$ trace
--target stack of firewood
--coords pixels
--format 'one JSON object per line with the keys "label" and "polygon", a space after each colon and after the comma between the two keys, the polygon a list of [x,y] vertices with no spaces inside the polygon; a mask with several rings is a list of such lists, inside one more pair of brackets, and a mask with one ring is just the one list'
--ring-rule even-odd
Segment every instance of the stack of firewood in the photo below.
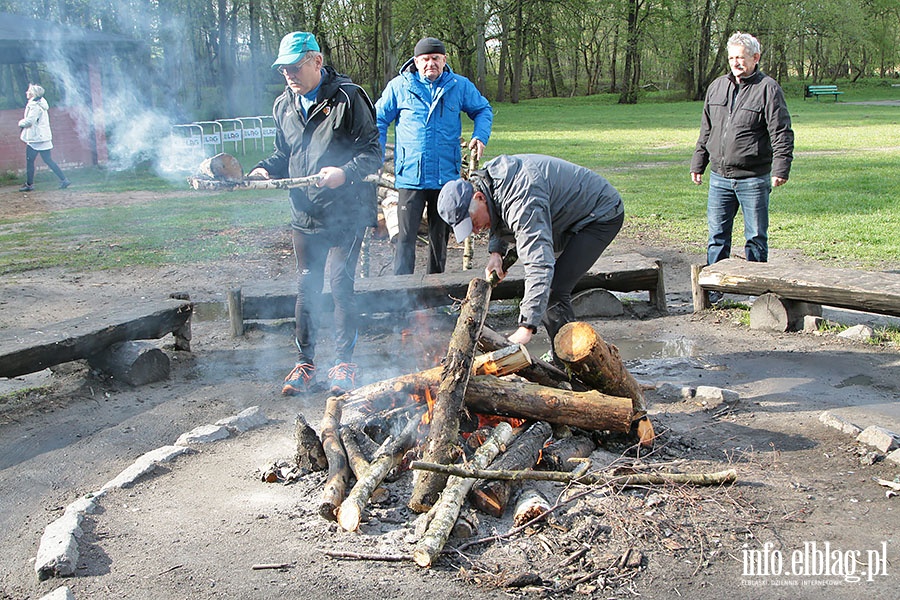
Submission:
{"label": "stack of firewood", "polygon": [[[320,516],[337,522],[344,531],[357,531],[368,503],[377,497],[384,482],[411,468],[414,472],[408,507],[423,515],[416,524],[420,539],[411,557],[420,566],[430,566],[441,552],[452,531],[466,528],[471,518],[463,509],[465,504],[492,516],[503,515],[517,497],[513,519],[518,525],[539,518],[551,509],[546,499],[522,482],[535,479],[589,483],[610,482],[609,475],[592,472],[588,458],[597,447],[590,432],[605,431],[631,436],[636,447],[652,446],[654,434],[647,415],[642,388],[625,368],[614,345],[607,344],[587,322],[568,323],[555,338],[555,349],[566,370],[530,356],[523,346],[513,345],[484,325],[492,287],[486,280],[475,278],[471,282],[441,366],[367,385],[344,395],[329,397],[318,436],[301,417],[297,429],[297,463],[307,470],[328,470],[319,511]],[[733,472],[678,480],[690,483],[721,483],[734,477]],[[642,476],[641,485],[676,481],[676,475]],[[346,406],[353,406],[362,417],[343,424],[342,415]],[[633,484],[635,480],[626,478],[618,483]]]}

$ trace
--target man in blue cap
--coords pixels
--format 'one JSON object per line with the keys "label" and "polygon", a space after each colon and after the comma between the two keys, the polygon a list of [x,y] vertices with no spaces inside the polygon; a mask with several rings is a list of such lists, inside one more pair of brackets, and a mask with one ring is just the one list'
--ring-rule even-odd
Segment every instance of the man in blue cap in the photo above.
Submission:
{"label": "man in blue cap", "polygon": [[278,56],[272,66],[284,76],[287,88],[275,101],[273,111],[276,127],[275,149],[270,157],[263,160],[247,175],[251,178],[292,178],[316,175],[320,178],[315,185],[290,189],[292,238],[298,274],[295,339],[298,355],[295,366],[285,379],[281,393],[288,395],[303,393],[316,388],[315,348],[326,262],[330,264],[329,280],[334,306],[335,352],[334,364],[328,373],[331,391],[340,392],[354,388],[357,369],[352,357],[357,338],[357,312],[354,296],[354,281],[362,240],[367,227],[376,225],[376,185],[363,181],[366,176],[376,173],[382,162],[372,102],[363,89],[331,67],[323,65],[324,59],[315,37],[309,32],[292,32],[282,38]]}
{"label": "man in blue cap", "polygon": [[427,209],[429,250],[428,273],[442,273],[445,268],[449,230],[436,211],[437,198],[441,185],[460,176],[461,156],[461,113],[465,112],[475,123],[469,147],[480,160],[491,133],[493,114],[490,104],[470,80],[453,72],[447,64],[445,45],[437,38],[425,37],[416,44],[413,56],[400,68],[400,74],[389,82],[376,104],[378,129],[382,148],[386,147],[388,127],[393,122],[395,142],[394,161],[395,185],[398,191],[398,232],[394,256],[394,275],[414,273],[417,236],[423,213]]}
{"label": "man in blue cap", "polygon": [[444,185],[438,199],[438,213],[454,230],[457,240],[461,241],[474,231],[490,230],[488,249],[490,254],[485,270],[486,275],[495,272],[503,279],[502,259],[510,244],[514,244],[525,271],[525,290],[520,305],[519,327],[508,339],[514,343],[528,344],[540,323],[546,327],[552,345],[559,328],[575,319],[571,299],[573,288],[618,234],[624,222],[624,208],[620,194],[606,179],[588,169],[555,157],[532,154],[498,156],[470,175],[469,181],[458,179]]}

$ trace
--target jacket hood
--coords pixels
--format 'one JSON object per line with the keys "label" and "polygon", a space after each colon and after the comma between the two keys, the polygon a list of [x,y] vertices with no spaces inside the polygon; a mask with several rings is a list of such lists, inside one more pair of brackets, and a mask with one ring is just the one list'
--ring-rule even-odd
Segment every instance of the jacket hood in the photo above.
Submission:
{"label": "jacket hood", "polygon": [[45,98],[41,97],[42,98],[34,99],[33,99],[28,102],[34,103],[40,106],[42,109],[47,110],[49,109],[49,105],[46,100]]}

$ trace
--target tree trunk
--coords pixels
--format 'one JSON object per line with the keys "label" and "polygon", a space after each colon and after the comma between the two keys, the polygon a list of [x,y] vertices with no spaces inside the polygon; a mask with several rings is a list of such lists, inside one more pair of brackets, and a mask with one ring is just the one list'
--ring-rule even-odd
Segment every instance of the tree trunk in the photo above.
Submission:
{"label": "tree trunk", "polygon": [[[465,301],[462,306],[456,327],[451,337],[436,397],[428,435],[424,443],[422,456],[424,460],[444,464],[448,463],[459,434],[459,414],[462,409],[471,373],[475,349],[489,306],[491,290],[490,284],[483,279],[476,278],[471,281]],[[433,505],[446,482],[446,477],[439,474],[423,474],[414,478],[412,494],[408,504],[411,509],[417,512],[425,512]]]}

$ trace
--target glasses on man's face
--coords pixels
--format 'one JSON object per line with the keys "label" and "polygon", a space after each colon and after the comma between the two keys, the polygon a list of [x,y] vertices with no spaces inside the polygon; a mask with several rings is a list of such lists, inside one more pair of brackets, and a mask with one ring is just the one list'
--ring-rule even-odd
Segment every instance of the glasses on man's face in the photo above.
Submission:
{"label": "glasses on man's face", "polygon": [[286,76],[290,75],[294,75],[300,71],[304,65],[313,60],[313,58],[309,58],[303,60],[296,64],[280,66],[278,69],[282,74]]}

